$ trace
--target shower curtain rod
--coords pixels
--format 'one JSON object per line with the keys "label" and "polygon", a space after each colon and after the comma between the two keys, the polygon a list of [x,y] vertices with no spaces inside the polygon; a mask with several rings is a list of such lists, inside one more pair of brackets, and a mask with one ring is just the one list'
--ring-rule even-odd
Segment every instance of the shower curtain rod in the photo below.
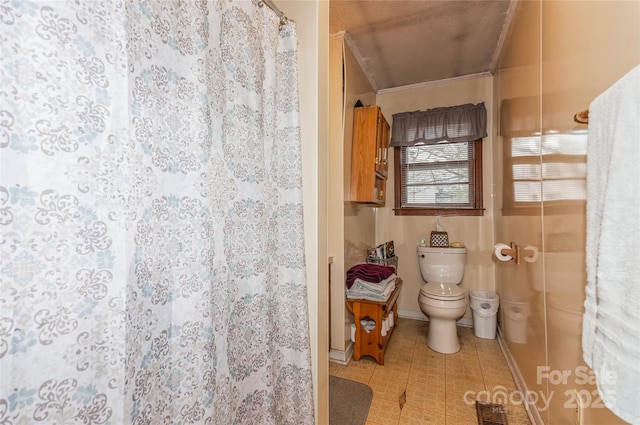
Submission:
{"label": "shower curtain rod", "polygon": [[272,11],[276,13],[276,14],[280,20],[280,25],[282,25],[286,24],[289,20],[286,16],[275,4],[272,0],[262,0],[262,3],[269,7]]}

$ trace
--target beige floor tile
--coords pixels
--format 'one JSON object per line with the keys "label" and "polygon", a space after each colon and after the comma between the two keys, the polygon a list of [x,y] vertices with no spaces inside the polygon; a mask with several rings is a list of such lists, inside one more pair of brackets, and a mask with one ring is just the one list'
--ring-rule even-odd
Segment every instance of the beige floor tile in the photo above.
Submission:
{"label": "beige floor tile", "polygon": [[407,405],[402,410],[399,423],[401,425],[444,425],[446,420],[444,412],[435,411],[428,409],[420,408]]}
{"label": "beige floor tile", "polygon": [[412,319],[404,318],[399,318],[396,322],[395,324],[400,328],[407,329],[417,329],[421,327],[425,322],[420,321]]}
{"label": "beige floor tile", "polygon": [[377,364],[374,360],[367,357],[361,359],[358,361],[351,361],[348,366],[346,366],[339,370],[336,376],[364,383],[368,383],[369,382]]}
{"label": "beige floor tile", "polygon": [[365,425],[388,425],[384,423],[383,422],[379,422],[376,418],[372,419],[367,418]]}
{"label": "beige floor tile", "polygon": [[449,386],[447,386],[446,391],[446,401],[447,405],[452,404],[471,404],[475,405],[475,401],[480,397],[478,396],[486,393],[483,387],[473,386],[472,384],[457,388],[452,388]]}
{"label": "beige floor tile", "polygon": [[416,385],[421,385],[431,387],[445,388],[446,378],[444,370],[435,367],[431,368],[416,368],[412,367],[409,374],[408,383]]}
{"label": "beige floor tile", "polygon": [[480,367],[482,370],[482,375],[485,380],[497,380],[504,383],[510,383],[514,382],[511,372],[508,367],[499,364],[495,364],[485,365],[481,364]]}
{"label": "beige floor tile", "polygon": [[[400,318],[385,352],[385,365],[378,365],[372,358],[365,356],[358,362],[352,361],[348,366],[330,365],[330,374],[366,383],[372,388],[374,395],[366,425],[428,424],[449,425],[477,425],[475,399],[504,404],[510,425],[530,425],[525,409],[521,404],[509,402],[520,398],[510,396],[517,389],[497,341],[475,337],[472,328],[457,328],[462,349],[456,354],[446,355],[431,350],[427,344],[428,322]],[[399,404],[399,396],[406,391],[406,403],[401,411]]]}
{"label": "beige floor tile", "polygon": [[484,401],[496,404],[509,405],[517,407],[522,407],[522,395],[516,388],[509,388],[503,385],[495,385],[485,384],[486,390],[479,397],[480,401]]}
{"label": "beige floor tile", "polygon": [[517,390],[517,386],[511,376],[509,376],[498,374],[487,374],[483,373],[484,380],[486,389],[495,388],[499,387],[499,386],[507,388],[509,391],[513,391]]}
{"label": "beige floor tile", "polygon": [[[391,359],[395,362],[406,362],[410,364],[413,358],[415,342],[407,340],[394,341],[393,345],[391,342],[390,342],[385,351],[384,357],[386,364],[387,359]],[[395,334],[391,337],[394,338]]]}
{"label": "beige floor tile", "polygon": [[391,352],[385,352],[384,359],[385,366],[392,364],[403,364],[410,367],[413,359],[412,351],[393,351]]}
{"label": "beige floor tile", "polygon": [[418,373],[423,373],[431,376],[444,378],[446,375],[446,371],[444,367],[439,365],[435,362],[431,362],[427,361],[420,362],[413,360],[411,367],[411,371]]}
{"label": "beige floor tile", "polygon": [[482,379],[482,370],[480,365],[472,360],[468,362],[458,360],[454,362],[447,361],[446,366],[446,373],[456,376],[475,376],[479,379]]}
{"label": "beige floor tile", "polygon": [[397,322],[400,328],[419,329],[423,327],[428,322],[418,320],[403,318],[399,318]]}
{"label": "beige floor tile", "polygon": [[483,376],[480,370],[468,369],[459,369],[454,371],[447,371],[446,374],[447,381],[478,381],[483,382]]}
{"label": "beige floor tile", "polygon": [[392,337],[394,340],[394,344],[389,344],[386,351],[390,349],[393,350],[397,350],[408,351],[412,354],[414,348],[416,344],[416,338],[414,334],[414,336],[408,335],[398,335],[397,339],[395,333]]}
{"label": "beige floor tile", "polygon": [[492,373],[498,373],[509,376],[512,376],[511,372],[506,362],[502,363],[498,361],[489,362],[489,361],[480,360],[479,364],[480,364],[481,369],[485,370]]}
{"label": "beige floor tile", "polygon": [[471,403],[462,399],[449,402],[451,401],[447,398],[445,415],[448,417],[457,418],[461,421],[477,421],[477,415],[475,406],[475,402]]}
{"label": "beige floor tile", "polygon": [[420,344],[426,347],[427,345],[428,326],[427,328],[426,324],[423,328],[419,329],[416,338],[416,344]]}
{"label": "beige floor tile", "polygon": [[484,352],[478,351],[478,357],[480,361],[481,365],[485,365],[489,366],[509,368],[508,364],[501,350],[497,349],[496,351],[486,351]]}
{"label": "beige floor tile", "polygon": [[374,393],[369,412],[367,422],[371,421],[374,423],[378,423],[382,425],[386,425],[397,424],[399,421],[401,410],[399,406],[398,400],[389,400]]}
{"label": "beige floor tile", "polygon": [[368,417],[365,423],[365,425],[386,425],[388,424],[380,421],[384,419],[377,420],[379,419],[377,418],[375,418],[371,419]]}
{"label": "beige floor tile", "polygon": [[473,330],[469,328],[463,328],[459,327],[458,330],[458,335],[461,345],[465,346],[466,345],[470,345],[474,347],[475,347],[476,343],[476,339],[474,335]]}
{"label": "beige floor tile", "polygon": [[481,366],[476,357],[468,355],[469,356],[462,356],[445,360],[445,368],[448,373],[455,373],[458,371],[462,371],[467,370],[477,372],[479,373],[481,370]]}
{"label": "beige floor tile", "polygon": [[465,377],[461,378],[448,376],[447,374],[446,379],[446,386],[447,394],[455,395],[462,394],[466,392],[471,391],[478,392],[486,390],[484,382],[480,379],[473,377]]}
{"label": "beige floor tile", "polygon": [[466,420],[461,419],[461,418],[450,416],[446,416],[446,425],[476,425],[478,424],[477,419],[472,421]]}
{"label": "beige floor tile", "polygon": [[457,353],[446,356],[445,359],[447,363],[464,362],[470,362],[477,363],[479,366],[480,362],[477,353],[474,347],[466,346],[461,346],[461,349]]}
{"label": "beige floor tile", "polygon": [[494,348],[476,348],[477,350],[478,356],[481,361],[485,360],[492,361],[498,361],[506,365],[506,362],[503,357],[501,349],[497,346]]}
{"label": "beige floor tile", "polygon": [[470,354],[461,354],[454,357],[449,358],[445,358],[445,366],[447,370],[454,370],[460,368],[472,368],[481,369],[481,364],[474,352]]}
{"label": "beige floor tile", "polygon": [[421,385],[414,383],[409,383],[406,390],[407,400],[406,405],[415,408],[424,409],[436,412],[445,413],[446,400],[445,389],[431,386]]}
{"label": "beige floor tile", "polygon": [[372,375],[368,385],[375,391],[377,388],[384,389],[384,393],[388,393],[384,387],[388,387],[389,392],[393,387],[399,389],[398,396],[407,388],[407,384],[409,377],[409,371],[404,372],[391,370],[382,370],[378,367]]}
{"label": "beige floor tile", "polygon": [[459,339],[461,348],[460,348],[462,351],[467,350],[473,350],[474,352],[477,350],[475,345],[475,341],[473,336],[462,336],[462,338],[459,334]]}
{"label": "beige floor tile", "polygon": [[[410,369],[412,364],[412,360],[406,360],[400,359],[396,357],[388,357],[385,353],[385,360],[384,365],[379,365],[375,368],[386,371],[396,371],[404,373],[408,373]],[[391,360],[387,361],[387,359],[388,358]]]}
{"label": "beige floor tile", "polygon": [[339,373],[339,371],[343,369],[346,366],[333,362],[329,362],[329,374],[335,376]]}
{"label": "beige floor tile", "polygon": [[407,383],[406,379],[397,380],[386,378],[380,378],[374,379],[372,378],[368,384],[373,391],[375,397],[377,396],[384,399],[398,403],[399,398],[406,389],[407,387]]}
{"label": "beige floor tile", "polygon": [[416,338],[420,332],[420,326],[411,326],[401,321],[397,326],[395,326],[393,331],[394,333],[394,339],[397,334],[401,339],[411,339],[415,341]]}
{"label": "beige floor tile", "polygon": [[444,369],[445,367],[445,355],[434,351],[429,348],[425,345],[420,347],[417,342],[413,352],[413,357],[412,366],[419,368],[424,367],[433,366]]}

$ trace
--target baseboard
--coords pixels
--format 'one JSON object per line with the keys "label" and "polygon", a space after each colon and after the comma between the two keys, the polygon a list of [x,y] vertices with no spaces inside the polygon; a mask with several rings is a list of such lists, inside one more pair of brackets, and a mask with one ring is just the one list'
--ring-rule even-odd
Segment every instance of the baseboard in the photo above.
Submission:
{"label": "baseboard", "polygon": [[473,328],[473,319],[470,317],[463,317],[456,322],[457,326],[459,326]]}
{"label": "baseboard", "polygon": [[398,309],[398,316],[401,318],[406,318],[415,320],[428,321],[428,318],[421,312],[417,312],[415,311]]}
{"label": "baseboard", "polygon": [[[415,311],[398,309],[398,316],[401,318],[406,318],[415,320],[428,321],[428,318],[421,312],[417,312]],[[457,326],[468,327],[473,327],[473,322],[472,318],[468,317],[463,317],[456,322]]]}
{"label": "baseboard", "polygon": [[[499,345],[519,391],[521,395],[528,394],[528,388],[513,356],[512,355],[504,338],[500,327],[498,327],[497,337]],[[535,404],[530,401],[530,397],[522,397],[524,406],[531,423],[537,425],[545,425],[545,424]]]}
{"label": "baseboard", "polygon": [[343,365],[348,365],[353,357],[353,342],[349,340],[349,344],[345,351],[331,349],[329,353],[329,361]]}

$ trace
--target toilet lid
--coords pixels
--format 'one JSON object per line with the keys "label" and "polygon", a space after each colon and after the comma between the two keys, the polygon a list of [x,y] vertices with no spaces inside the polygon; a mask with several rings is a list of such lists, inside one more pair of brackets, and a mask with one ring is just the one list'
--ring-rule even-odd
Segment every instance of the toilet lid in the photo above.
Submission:
{"label": "toilet lid", "polygon": [[420,293],[424,296],[430,298],[438,300],[457,300],[464,299],[466,295],[464,290],[457,286],[459,285],[438,283],[432,282],[427,283],[422,285]]}

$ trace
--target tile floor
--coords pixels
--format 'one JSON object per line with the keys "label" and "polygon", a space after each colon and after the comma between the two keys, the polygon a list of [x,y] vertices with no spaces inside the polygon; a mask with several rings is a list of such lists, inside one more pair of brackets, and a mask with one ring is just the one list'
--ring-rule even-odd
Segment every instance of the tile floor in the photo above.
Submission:
{"label": "tile floor", "polygon": [[[400,318],[385,352],[385,365],[380,367],[370,356],[364,356],[358,361],[351,361],[348,367],[330,362],[330,374],[344,378],[365,383],[373,389],[373,397],[366,425],[427,425],[477,425],[475,402],[477,394],[479,400],[504,404],[509,425],[531,425],[526,412],[517,395],[517,389],[497,341],[475,337],[472,328],[458,327],[461,349],[457,354],[445,355],[432,350],[425,344],[429,322]],[[399,397],[406,390],[406,403],[401,410],[399,403]]]}

